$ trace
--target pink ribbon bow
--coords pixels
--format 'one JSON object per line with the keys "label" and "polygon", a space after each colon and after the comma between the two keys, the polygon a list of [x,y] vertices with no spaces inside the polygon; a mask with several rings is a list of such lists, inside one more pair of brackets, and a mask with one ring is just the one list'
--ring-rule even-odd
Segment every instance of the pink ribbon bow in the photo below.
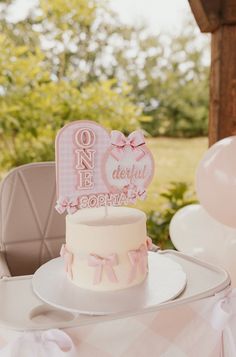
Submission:
{"label": "pink ribbon bow", "polygon": [[135,203],[137,198],[136,185],[132,184],[128,184],[123,187],[122,192],[125,193],[130,203]]}
{"label": "pink ribbon bow", "polygon": [[141,274],[145,274],[147,271],[147,263],[146,259],[147,255],[147,248],[145,244],[141,244],[139,248],[136,250],[132,250],[128,251],[128,256],[131,263],[131,267],[130,274],[128,282],[131,283],[136,277],[138,268]]}
{"label": "pink ribbon bow", "polygon": [[141,200],[145,200],[147,195],[146,190],[143,186],[139,185],[141,186],[137,186],[137,195]]}
{"label": "pink ribbon bow", "polygon": [[60,329],[54,328],[50,328],[48,325],[48,329],[39,331],[26,331],[20,334],[9,343],[4,346],[2,344],[3,339],[1,339],[1,346],[0,355],[6,357],[34,356],[47,357],[78,357],[78,350],[76,344],[68,334]]}
{"label": "pink ribbon bow", "polygon": [[222,293],[217,294],[221,297],[220,299],[213,308],[211,320],[210,320],[212,327],[220,333],[225,342],[227,346],[228,356],[236,356],[236,344],[233,327],[232,321],[235,320],[236,312],[236,289],[231,288],[226,292],[226,296],[222,297]]}
{"label": "pink ribbon bow", "polygon": [[145,140],[143,135],[141,131],[139,130],[133,132],[126,138],[124,134],[122,132],[115,130],[114,129],[111,133],[111,143],[114,148],[111,152],[111,154],[118,162],[121,158],[121,156],[124,151],[125,147],[127,146],[131,147],[132,150],[137,150],[138,154],[135,161],[139,161],[145,155],[145,151],[140,147],[145,144]]}
{"label": "pink ribbon bow", "polygon": [[93,285],[94,284],[98,284],[101,282],[102,278],[103,269],[104,269],[109,280],[113,283],[119,282],[115,274],[113,267],[114,266],[118,264],[118,258],[116,253],[112,254],[107,257],[102,257],[94,254],[90,254],[88,257],[88,265],[95,268]]}
{"label": "pink ribbon bow", "polygon": [[147,236],[146,239],[147,250],[151,251],[153,247],[152,239],[151,238]]}
{"label": "pink ribbon bow", "polygon": [[78,203],[77,198],[68,199],[67,197],[63,198],[59,198],[59,199],[56,204],[55,209],[61,214],[67,211],[67,213],[71,214],[75,213],[78,209]]}
{"label": "pink ribbon bow", "polygon": [[65,244],[61,245],[60,256],[64,258],[65,264],[65,269],[71,279],[73,278],[72,267],[73,259],[73,255],[67,248]]}
{"label": "pink ribbon bow", "polygon": [[145,200],[146,196],[146,192],[145,188],[142,187],[144,186],[138,186],[134,184],[129,184],[125,186],[124,185],[122,192],[125,193],[130,203],[135,203],[138,197],[139,198],[142,200]]}

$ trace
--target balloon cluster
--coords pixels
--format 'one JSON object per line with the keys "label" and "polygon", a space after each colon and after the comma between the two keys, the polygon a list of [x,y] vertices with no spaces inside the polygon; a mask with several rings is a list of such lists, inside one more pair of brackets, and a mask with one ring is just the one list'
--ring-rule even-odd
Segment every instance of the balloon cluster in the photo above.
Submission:
{"label": "balloon cluster", "polygon": [[196,191],[200,204],[187,206],[179,210],[172,219],[170,226],[170,236],[173,243],[178,250],[207,260],[212,263],[219,265],[226,269],[230,273],[233,285],[236,285],[236,180],[236,136],[232,136],[219,141],[210,148],[203,157],[198,166],[196,174]]}

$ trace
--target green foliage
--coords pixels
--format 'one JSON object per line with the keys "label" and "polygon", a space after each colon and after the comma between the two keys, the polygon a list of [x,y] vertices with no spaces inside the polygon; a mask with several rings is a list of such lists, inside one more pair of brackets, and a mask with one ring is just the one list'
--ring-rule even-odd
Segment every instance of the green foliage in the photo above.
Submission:
{"label": "green foliage", "polygon": [[153,210],[148,213],[147,226],[148,235],[152,238],[153,242],[158,245],[162,249],[169,249],[174,248],[170,239],[169,234],[169,225],[172,218],[177,211],[181,208],[187,205],[191,204],[196,203],[196,201],[193,194],[185,182],[172,182],[167,190],[159,195],[166,199],[166,201],[162,208],[158,212]]}
{"label": "green foliage", "polygon": [[42,11],[40,18],[53,23],[57,28],[62,30],[63,32],[71,28],[71,25],[78,24],[76,25],[81,27],[85,26],[91,26],[91,25],[95,18],[96,2],[92,0],[93,1],[81,0],[70,0],[69,2],[62,0],[52,1],[44,0],[40,0],[40,7]]}
{"label": "green foliage", "polygon": [[[107,81],[85,85],[80,91],[75,84],[60,80],[59,82],[38,83],[33,87],[28,89],[25,87],[16,91],[10,91],[2,99],[0,96],[0,109],[1,113],[0,120],[0,146],[1,150],[0,165],[5,169],[25,163],[35,161],[54,160],[54,143],[56,132],[66,123],[75,120],[80,120],[84,119],[97,121],[106,127],[112,129],[124,129],[129,132],[137,128],[140,119],[146,119],[141,114],[141,110],[128,99],[130,89],[126,86],[119,92],[113,88],[113,81]],[[12,102],[16,103],[13,108]]]}
{"label": "green foliage", "polygon": [[50,160],[54,158],[54,140],[57,130],[68,121],[84,119],[94,120],[109,128],[121,130],[127,133],[141,126],[152,136],[160,135],[183,136],[205,135],[207,131],[207,108],[208,104],[207,83],[207,67],[202,60],[202,46],[194,45],[199,35],[193,31],[193,26],[189,24],[180,36],[168,37],[169,46],[164,45],[163,37],[150,34],[145,26],[137,27],[121,24],[116,14],[110,10],[107,2],[102,0],[74,0],[67,2],[60,0],[40,0],[29,12],[25,19],[15,23],[8,20],[8,6],[14,4],[14,0],[8,0],[1,4],[0,13],[0,142],[0,165],[3,170],[7,170],[13,166],[33,161]]}
{"label": "green foliage", "polygon": [[159,136],[161,135],[179,137],[190,137],[207,135],[208,128],[209,74],[209,66],[207,58],[209,47],[209,37],[206,37],[199,42],[199,32],[193,22],[188,22],[184,28],[181,34],[173,35],[169,35],[164,37],[151,35],[145,27],[134,28],[126,27],[121,28],[116,35],[119,39],[120,46],[116,47],[113,52],[115,66],[114,64],[112,68],[114,76],[121,80],[125,79],[133,87],[133,97],[136,103],[140,104],[143,108],[144,113],[149,116],[151,120],[146,122],[142,125],[145,130],[153,136]]}
{"label": "green foliage", "polygon": [[[117,129],[129,132],[140,126],[140,122],[147,119],[142,113],[142,108],[131,101],[131,87],[123,83],[118,87],[115,79],[107,79],[85,83],[80,87],[77,80],[66,76],[60,76],[54,77],[54,68],[48,58],[48,52],[43,50],[38,44],[33,35],[28,34],[23,42],[13,35],[15,30],[10,25],[2,21],[3,32],[0,36],[1,53],[0,58],[0,163],[2,171],[18,165],[34,161],[54,160],[54,143],[56,132],[67,122],[84,119],[97,121],[109,129]],[[58,27],[62,22],[61,17],[66,14],[67,4],[60,8],[61,1],[55,0],[48,4],[43,2],[46,13],[40,17],[40,23],[55,21],[54,25]],[[71,27],[76,22],[81,22],[80,27],[88,27],[90,23],[88,18],[94,10],[90,3],[86,6],[87,1],[79,0],[73,1],[83,5],[77,16],[73,11],[68,23]],[[63,36],[63,30],[60,29],[58,37]],[[82,15],[88,20],[79,20]],[[18,25],[19,30],[22,31],[22,24]],[[44,26],[47,30],[48,23]]]}
{"label": "green foliage", "polygon": [[[153,136],[166,135],[164,136],[187,137],[200,136],[207,135],[208,127],[209,77],[208,76],[209,68],[206,58],[209,46],[209,39],[207,36],[199,45],[199,34],[194,24],[190,22],[186,24],[181,34],[168,36],[165,40],[169,45],[164,46],[162,37],[153,38],[149,35],[144,43],[139,42],[140,50],[141,54],[143,50],[143,61],[137,61],[140,65],[141,69],[129,71],[127,78],[128,83],[131,83],[134,89],[136,102],[143,105],[144,113],[150,116],[153,119],[143,125],[144,129]],[[139,34],[141,36],[144,31],[143,29]],[[127,63],[125,68],[130,68]]]}
{"label": "green foliage", "polygon": [[192,80],[182,84],[177,82],[176,88],[172,85],[168,86],[168,82],[166,82],[165,96],[160,95],[161,100],[158,108],[153,115],[153,120],[145,125],[144,126],[147,131],[152,133],[153,136],[164,135],[174,137],[183,137],[206,136],[208,132],[208,83],[206,80],[203,82],[197,82]]}

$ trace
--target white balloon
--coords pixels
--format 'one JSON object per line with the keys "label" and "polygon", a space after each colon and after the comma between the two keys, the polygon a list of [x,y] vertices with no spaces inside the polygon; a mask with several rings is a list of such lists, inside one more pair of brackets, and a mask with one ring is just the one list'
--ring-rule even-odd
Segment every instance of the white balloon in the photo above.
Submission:
{"label": "white balloon", "polygon": [[170,223],[169,231],[171,240],[176,248],[178,250],[182,252],[196,257],[223,268],[229,272],[233,283],[236,287],[236,229],[226,226],[212,218],[200,204],[194,204],[183,207],[173,217]]}

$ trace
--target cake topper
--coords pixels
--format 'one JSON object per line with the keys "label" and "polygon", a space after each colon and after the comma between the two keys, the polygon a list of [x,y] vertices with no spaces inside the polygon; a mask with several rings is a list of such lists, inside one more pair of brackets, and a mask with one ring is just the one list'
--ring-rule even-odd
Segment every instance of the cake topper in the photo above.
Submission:
{"label": "cake topper", "polygon": [[154,172],[154,163],[152,155],[146,146],[144,136],[140,130],[134,131],[127,137],[121,132],[114,130],[109,134],[107,130],[100,125],[92,121],[75,121],[64,126],[58,133],[56,139],[56,170],[57,192],[57,201],[56,208],[59,213],[67,212],[71,214],[75,213],[78,209],[105,206],[120,206],[135,203],[137,199],[145,199],[146,195],[146,189],[152,179]]}

